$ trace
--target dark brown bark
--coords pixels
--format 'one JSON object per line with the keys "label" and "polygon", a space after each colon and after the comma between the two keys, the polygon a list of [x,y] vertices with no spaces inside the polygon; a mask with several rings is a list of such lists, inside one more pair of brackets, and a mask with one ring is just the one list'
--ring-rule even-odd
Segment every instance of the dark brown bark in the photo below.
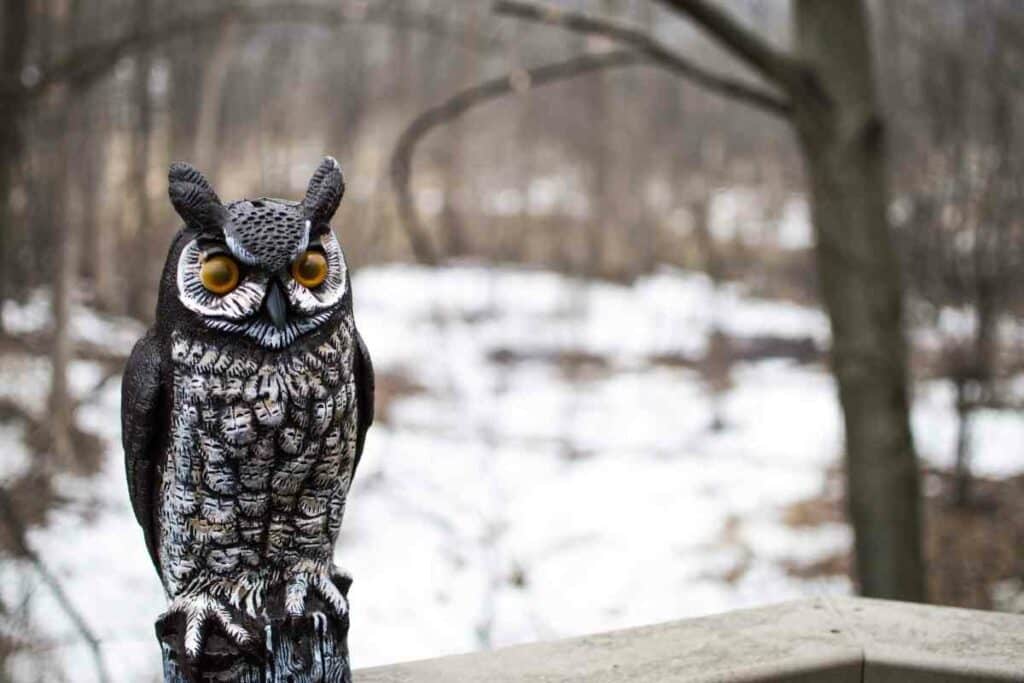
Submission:
{"label": "dark brown bark", "polygon": [[970,466],[971,456],[971,425],[974,407],[969,395],[971,382],[969,378],[962,375],[953,377],[953,382],[955,390],[955,406],[957,417],[957,430],[954,475],[953,503],[961,508],[969,505],[971,498],[972,479]]}
{"label": "dark brown bark", "polygon": [[[151,136],[154,116],[149,87],[152,60],[149,51],[141,51],[136,57],[132,90],[135,118],[133,129],[129,174],[130,180],[131,205],[134,211],[134,232],[131,242],[131,253],[125,261],[129,271],[129,278],[132,283],[145,282],[148,274],[152,272],[153,254],[153,240],[149,232],[152,228],[152,214],[148,193],[148,175],[151,153]],[[137,319],[146,320],[150,318],[154,302],[151,290],[133,285],[127,288],[127,311]],[[136,5],[135,28],[136,33],[147,33],[152,16],[153,0],[139,0]]]}
{"label": "dark brown bark", "polygon": [[796,126],[808,173],[821,293],[831,322],[833,342],[832,358],[846,429],[847,500],[855,533],[856,569],[861,592],[867,596],[921,601],[925,599],[924,564],[922,553],[919,477],[909,422],[907,352],[904,334],[900,274],[887,215],[888,197],[883,123],[875,96],[866,12],[863,3],[846,0],[797,0],[793,7],[798,54],[816,76],[792,90]]}
{"label": "dark brown bark", "polygon": [[[87,126],[87,107],[83,91],[73,84],[56,93],[57,114],[54,133],[61,135],[55,154],[57,190],[53,207],[54,269],[53,285],[51,290],[53,318],[52,343],[50,352],[51,374],[49,405],[52,450],[57,464],[65,468],[72,463],[75,453],[73,441],[75,403],[71,394],[68,373],[74,354],[71,324],[72,299],[77,291],[82,234],[82,225],[78,211],[73,211],[71,189],[76,183],[77,164],[72,161],[84,146]],[[71,43],[78,36],[81,6],[75,4],[66,24],[59,26],[60,33]]]}
{"label": "dark brown bark", "polygon": [[[51,355],[51,382],[49,400],[49,423],[51,427],[52,447],[56,462],[63,466],[70,465],[74,452],[71,434],[74,417],[74,408],[68,380],[68,371],[73,355],[70,325],[72,293],[76,290],[79,236],[78,228],[68,221],[67,201],[61,198],[56,205],[54,276],[52,292],[53,325]],[[68,148],[76,137],[70,129],[65,138],[64,149],[57,154],[62,168],[69,167]],[[70,104],[66,119],[69,129],[81,127],[80,108]],[[61,181],[65,186],[69,178],[62,176]]]}
{"label": "dark brown bark", "polygon": [[[0,87],[0,310],[9,294],[8,287],[11,225],[10,197],[15,171],[20,163],[22,149],[21,130],[21,116],[23,101],[19,90]],[[3,32],[0,47],[0,83],[19,81],[25,61],[29,35],[28,0],[4,0],[2,7]],[[3,320],[0,314],[0,335],[3,331]]]}
{"label": "dark brown bark", "polygon": [[119,269],[114,246],[116,234],[110,222],[101,219],[108,152],[107,141],[111,132],[109,125],[109,103],[113,98],[111,88],[102,86],[80,93],[80,105],[83,109],[83,119],[89,134],[81,136],[81,143],[69,160],[73,168],[69,174],[72,184],[65,189],[73,201],[72,221],[78,221],[81,234],[77,268],[80,277],[91,284],[93,304],[100,309],[113,312],[121,310],[116,278]]}

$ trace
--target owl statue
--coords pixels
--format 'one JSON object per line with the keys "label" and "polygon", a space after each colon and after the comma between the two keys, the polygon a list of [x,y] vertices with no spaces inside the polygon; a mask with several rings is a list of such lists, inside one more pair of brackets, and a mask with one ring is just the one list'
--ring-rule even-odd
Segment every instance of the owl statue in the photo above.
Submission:
{"label": "owl statue", "polygon": [[169,601],[167,615],[180,621],[186,660],[199,658],[211,628],[240,646],[262,646],[260,624],[271,610],[291,616],[345,615],[348,603],[340,588],[348,576],[331,562],[350,486],[373,415],[374,377],[370,358],[353,320],[351,284],[343,252],[329,225],[345,187],[339,164],[328,156],[315,171],[302,202],[265,198],[221,203],[205,176],[187,164],[173,164],[169,173],[169,196],[184,224],[173,240],[161,277],[155,324],[134,347],[123,378],[122,421],[127,478],[132,506]]}

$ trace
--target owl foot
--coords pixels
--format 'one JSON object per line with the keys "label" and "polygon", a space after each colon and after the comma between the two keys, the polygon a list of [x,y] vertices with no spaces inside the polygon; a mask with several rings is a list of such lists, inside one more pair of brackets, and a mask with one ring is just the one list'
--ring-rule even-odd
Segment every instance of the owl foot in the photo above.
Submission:
{"label": "owl foot", "polygon": [[166,613],[161,617],[161,621],[170,622],[176,618],[184,624],[182,641],[185,659],[191,661],[197,660],[203,652],[205,640],[209,633],[211,625],[218,626],[233,644],[243,649],[252,649],[254,637],[242,624],[233,621],[231,607],[225,602],[205,593],[181,594],[173,599]]}
{"label": "owl foot", "polygon": [[287,585],[285,599],[285,609],[290,616],[300,616],[307,613],[306,604],[311,589],[330,609],[338,617],[344,617],[348,611],[348,602],[343,592],[352,581],[348,573],[332,565],[312,562],[302,563],[296,568]]}

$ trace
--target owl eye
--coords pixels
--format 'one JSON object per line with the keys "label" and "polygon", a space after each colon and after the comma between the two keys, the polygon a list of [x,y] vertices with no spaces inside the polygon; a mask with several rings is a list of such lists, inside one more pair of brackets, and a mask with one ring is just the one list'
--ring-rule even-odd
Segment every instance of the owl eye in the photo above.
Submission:
{"label": "owl eye", "polygon": [[215,255],[205,259],[201,265],[200,276],[203,286],[212,293],[219,295],[224,295],[235,289],[239,281],[239,267],[233,259],[225,255]]}
{"label": "owl eye", "polygon": [[315,250],[307,250],[292,263],[291,272],[293,279],[303,286],[309,288],[315,287],[323,283],[327,276],[328,268],[326,257],[322,252]]}

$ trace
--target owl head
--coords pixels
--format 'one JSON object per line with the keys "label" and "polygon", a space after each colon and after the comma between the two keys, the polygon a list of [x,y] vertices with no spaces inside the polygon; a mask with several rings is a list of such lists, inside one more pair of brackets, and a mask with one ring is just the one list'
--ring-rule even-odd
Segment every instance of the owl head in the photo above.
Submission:
{"label": "owl head", "polygon": [[336,159],[326,157],[313,175],[304,199],[300,203],[275,198],[246,199],[223,204],[205,177],[188,163],[174,163],[169,170],[169,195],[174,208],[186,224],[181,239],[185,242],[178,251],[175,277],[178,301],[206,327],[221,332],[240,335],[267,349],[281,349],[327,322],[341,305],[349,283],[343,253],[328,225],[344,193],[344,179]]}

